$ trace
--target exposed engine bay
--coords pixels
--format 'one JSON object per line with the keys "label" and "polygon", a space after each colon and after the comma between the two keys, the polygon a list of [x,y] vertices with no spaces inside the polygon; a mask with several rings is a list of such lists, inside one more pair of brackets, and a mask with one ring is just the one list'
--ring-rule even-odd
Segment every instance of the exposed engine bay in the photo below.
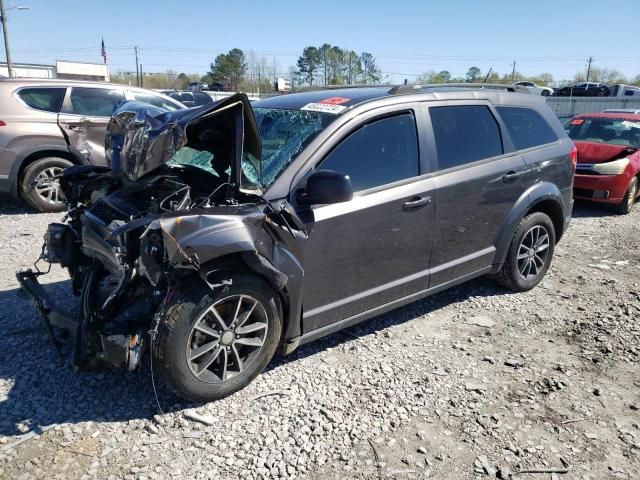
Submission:
{"label": "exposed engine bay", "polygon": [[284,290],[291,275],[302,268],[293,255],[288,254],[285,261],[278,261],[284,251],[296,250],[295,243],[305,237],[304,226],[285,202],[275,207],[260,196],[259,181],[260,142],[246,97],[240,93],[210,107],[163,113],[136,102],[125,103],[114,115],[109,126],[106,145],[112,168],[85,166],[70,167],[60,176],[60,183],[69,207],[63,223],[53,223],[48,226],[40,260],[67,268],[71,279],[71,289],[79,300],[79,314],[74,316],[62,311],[38,283],[37,278],[46,272],[27,270],[16,275],[41,313],[59,351],[62,344],[71,345],[74,365],[78,368],[123,367],[134,371],[162,319],[163,307],[187,277],[197,275],[214,289],[221,277],[217,274],[229,267],[247,269],[262,276],[278,291]]}

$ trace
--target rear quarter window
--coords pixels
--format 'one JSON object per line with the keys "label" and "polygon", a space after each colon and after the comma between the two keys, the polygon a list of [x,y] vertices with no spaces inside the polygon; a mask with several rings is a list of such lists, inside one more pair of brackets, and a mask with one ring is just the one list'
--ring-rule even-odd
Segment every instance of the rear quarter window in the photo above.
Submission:
{"label": "rear quarter window", "polygon": [[53,88],[43,87],[21,88],[16,95],[28,106],[34,109],[56,113],[60,111],[65,94],[67,88],[61,87]]}
{"label": "rear quarter window", "polygon": [[525,149],[554,142],[559,139],[552,128],[538,112],[532,109],[523,107],[507,107],[501,106],[496,108],[517,150]]}

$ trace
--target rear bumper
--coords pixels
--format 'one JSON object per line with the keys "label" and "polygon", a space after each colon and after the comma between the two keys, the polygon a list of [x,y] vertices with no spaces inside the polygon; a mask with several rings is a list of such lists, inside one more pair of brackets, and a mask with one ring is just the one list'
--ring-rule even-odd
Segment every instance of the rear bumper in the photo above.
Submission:
{"label": "rear bumper", "polygon": [[630,180],[626,174],[616,175],[586,175],[576,174],[574,181],[574,198],[588,200],[601,203],[607,203],[616,204],[621,202],[626,192],[627,187]]}

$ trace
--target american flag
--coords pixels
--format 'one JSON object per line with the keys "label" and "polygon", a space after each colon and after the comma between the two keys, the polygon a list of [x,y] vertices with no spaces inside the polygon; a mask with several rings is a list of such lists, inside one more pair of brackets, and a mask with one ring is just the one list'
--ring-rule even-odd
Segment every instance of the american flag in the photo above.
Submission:
{"label": "american flag", "polygon": [[105,65],[107,62],[107,53],[104,42],[104,39],[102,39],[101,48],[101,56],[103,57]]}

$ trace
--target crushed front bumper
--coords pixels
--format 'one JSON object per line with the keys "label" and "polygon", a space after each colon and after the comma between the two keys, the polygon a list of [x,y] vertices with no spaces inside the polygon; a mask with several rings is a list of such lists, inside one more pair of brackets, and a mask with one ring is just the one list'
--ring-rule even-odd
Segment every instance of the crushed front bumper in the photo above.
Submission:
{"label": "crushed front bumper", "polygon": [[41,314],[54,343],[59,351],[59,346],[62,341],[56,334],[53,326],[61,330],[65,337],[72,339],[74,338],[79,324],[72,314],[63,310],[49,295],[39,283],[37,278],[39,274],[29,269],[17,273],[16,276],[23,290],[32,300],[35,307]]}
{"label": "crushed front bumper", "polygon": [[76,368],[83,370],[92,370],[96,368],[114,368],[125,367],[131,371],[135,370],[139,364],[145,346],[143,342],[144,338],[143,332],[138,332],[133,335],[106,335],[98,334],[99,338],[100,350],[88,359],[82,354],[86,351],[83,335],[83,329],[79,318],[61,308],[49,295],[40,284],[37,278],[42,273],[34,272],[30,269],[16,273],[18,281],[42,316],[47,329],[60,356],[64,360],[61,345],[67,343],[73,344],[73,362]]}

